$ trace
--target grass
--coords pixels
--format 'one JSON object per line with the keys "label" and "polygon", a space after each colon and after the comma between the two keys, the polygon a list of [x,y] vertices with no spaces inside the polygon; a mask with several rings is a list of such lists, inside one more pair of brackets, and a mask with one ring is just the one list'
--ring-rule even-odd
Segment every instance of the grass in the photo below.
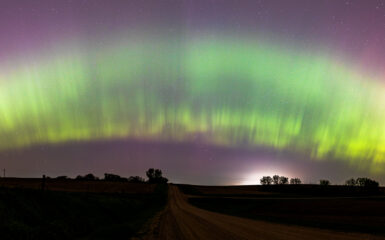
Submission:
{"label": "grass", "polygon": [[279,197],[277,198],[286,197],[353,197],[378,196],[380,195],[385,196],[385,189],[381,188],[376,189],[359,187],[342,186],[340,185],[323,186],[312,184],[288,185],[270,185],[266,186],[256,185],[226,186],[202,186],[181,184],[177,186],[184,193],[188,195],[218,197],[256,197],[261,198],[265,197],[270,198]]}
{"label": "grass", "polygon": [[[308,186],[303,186],[302,191],[300,186],[296,186],[290,191],[286,186],[283,193],[277,192],[283,188],[278,185],[276,190],[273,186],[266,188],[257,187],[264,192],[256,192],[253,196],[248,190],[245,195],[240,194],[240,190],[245,191],[248,187],[241,186],[237,191],[235,186],[231,187],[205,187],[197,186],[196,190],[193,186],[182,186],[182,191],[197,196],[189,198],[189,202],[197,207],[216,212],[242,217],[279,223],[305,226],[336,230],[346,232],[356,232],[367,233],[385,236],[385,199],[383,196],[365,197],[362,191],[355,189],[346,189],[340,193],[336,193],[342,189],[333,187],[324,189],[324,197],[319,193],[313,195],[313,190]],[[348,195],[351,190],[351,199]],[[333,197],[334,192],[337,196]]]}
{"label": "grass", "polygon": [[[96,181],[88,181],[82,180],[82,181],[71,179],[49,179],[47,178],[45,182],[45,189],[55,191],[79,192],[110,193],[142,194],[153,193],[156,184],[143,184],[124,182],[120,182],[104,181],[100,180]],[[0,187],[13,188],[19,188],[36,189],[38,190],[42,188],[42,178],[0,178]]]}
{"label": "grass", "polygon": [[91,193],[48,191],[44,191],[32,189],[4,188],[0,188],[0,234],[1,239],[104,239],[129,238],[135,235],[145,222],[157,212],[162,209],[167,200],[167,185],[158,185],[152,193],[146,194],[102,193]]}

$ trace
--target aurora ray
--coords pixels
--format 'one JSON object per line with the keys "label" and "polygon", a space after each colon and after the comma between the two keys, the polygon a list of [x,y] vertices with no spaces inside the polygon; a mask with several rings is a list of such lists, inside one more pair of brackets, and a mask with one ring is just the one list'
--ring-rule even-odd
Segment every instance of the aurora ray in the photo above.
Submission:
{"label": "aurora ray", "polygon": [[[346,167],[345,177],[351,173],[385,177],[385,74],[383,67],[385,60],[385,35],[382,24],[385,20],[384,6],[374,1],[348,1],[349,3],[330,1],[314,2],[295,0],[290,3],[283,1],[224,1],[220,4],[210,1],[108,1],[100,0],[79,2],[65,1],[13,1],[3,0],[0,7],[0,114],[0,163],[11,161],[13,154],[41,147],[73,146],[96,142],[118,141],[157,142],[161,146],[170,144],[166,154],[177,144],[193,146],[198,142],[214,148],[231,149],[234,165],[238,162],[235,152],[240,153],[262,149],[276,153],[280,162],[285,165],[281,153],[294,155],[287,164],[297,157],[313,165],[331,163]],[[264,162],[245,153],[244,157],[251,163]],[[211,165],[224,163],[221,159],[216,159]],[[224,151],[216,149],[218,156],[225,156]],[[46,162],[52,156],[42,156]],[[20,161],[29,161],[27,156]]]}
{"label": "aurora ray", "polygon": [[384,107],[378,99],[384,99],[385,89],[376,79],[369,80],[365,72],[343,64],[323,54],[316,56],[304,52],[286,49],[262,41],[237,41],[233,39],[192,39],[184,46],[170,39],[154,42],[147,40],[138,41],[120,36],[118,40],[112,39],[108,48],[87,50],[87,54],[76,50],[78,46],[69,44],[55,55],[42,56],[34,65],[21,62],[8,70],[1,69],[0,109],[1,149],[7,149],[45,143],[55,143],[76,140],[119,138],[154,138],[162,140],[189,141],[198,133],[210,143],[229,146],[249,146],[261,145],[281,149],[289,148],[295,151],[309,151],[314,159],[329,157],[342,159],[352,162],[365,160],[374,172],[383,170],[385,147]]}

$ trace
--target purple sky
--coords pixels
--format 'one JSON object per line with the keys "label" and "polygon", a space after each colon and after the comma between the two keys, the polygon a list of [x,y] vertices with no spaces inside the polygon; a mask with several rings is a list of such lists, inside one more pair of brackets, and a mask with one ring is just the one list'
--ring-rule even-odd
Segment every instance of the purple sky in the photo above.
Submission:
{"label": "purple sky", "polygon": [[171,30],[208,31],[212,30],[245,34],[252,32],[270,33],[308,47],[316,44],[330,47],[356,58],[361,62],[380,67],[384,64],[385,54],[384,46],[385,40],[385,34],[382,30],[385,26],[385,3],[380,0],[352,1],[351,0],[341,1],[328,0],[320,1],[295,0],[291,1],[274,0],[268,1],[168,1],[124,1],[114,0],[110,1],[100,0],[89,1],[85,0],[74,1],[70,0],[42,0],[34,1],[12,0],[5,0],[0,2],[0,27],[2,34],[0,41],[1,47],[1,58],[6,58],[18,51],[23,51],[45,46],[63,38],[70,38],[76,36],[83,36],[91,38],[99,37],[123,29],[147,29],[160,28],[160,31]]}
{"label": "purple sky", "polygon": [[[24,59],[51,48],[59,42],[74,41],[91,42],[95,45],[104,46],[106,36],[125,31],[132,32],[137,31],[148,32],[154,35],[174,35],[182,37],[187,34],[208,36],[217,34],[236,36],[240,39],[263,33],[266,38],[311,51],[315,49],[327,49],[336,56],[342,56],[352,63],[376,72],[384,73],[385,55],[385,0],[345,1],[328,0],[322,1],[297,0],[243,1],[236,0],[232,1],[176,1],[81,0],[1,0],[0,5],[0,71],[3,63],[12,59]],[[121,139],[100,140],[82,142],[72,141],[62,143],[38,144],[30,147],[0,151],[0,168],[7,168],[7,176],[28,177],[67,175],[73,177],[79,174],[93,173],[101,177],[105,171],[125,176],[136,175],[144,176],[145,169],[152,167],[161,168],[172,182],[206,184],[239,184],[250,182],[250,177],[274,172],[304,179],[305,183],[316,182],[321,178],[328,178],[334,183],[342,183],[346,178],[364,176],[369,174],[366,169],[359,169],[337,160],[309,161],[307,154],[260,146],[249,148],[217,146],[197,141],[191,142]],[[376,174],[375,178],[384,184],[385,176]]]}
{"label": "purple sky", "polygon": [[316,183],[317,179],[326,178],[333,179],[337,184],[352,176],[359,176],[365,173],[356,170],[338,162],[310,162],[299,154],[275,151],[271,149],[257,148],[253,150],[247,149],[235,149],[219,147],[196,143],[178,143],[172,142],[166,143],[146,141],[122,140],[102,141],[83,143],[70,143],[62,145],[46,146],[41,146],[23,150],[7,151],[0,154],[3,164],[9,168],[10,174],[16,176],[37,177],[45,173],[50,176],[66,175],[72,177],[92,172],[96,175],[101,176],[106,172],[112,172],[124,176],[137,175],[144,176],[144,171],[151,167],[161,168],[168,177],[175,183],[218,184],[241,184],[246,183],[255,175],[276,173],[292,177],[300,176],[305,183]]}

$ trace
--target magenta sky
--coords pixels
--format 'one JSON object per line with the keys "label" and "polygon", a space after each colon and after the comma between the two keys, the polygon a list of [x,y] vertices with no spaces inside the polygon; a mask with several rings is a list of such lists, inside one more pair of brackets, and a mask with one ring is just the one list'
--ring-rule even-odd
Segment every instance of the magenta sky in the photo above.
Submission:
{"label": "magenta sky", "polygon": [[[6,168],[8,176],[29,177],[67,175],[72,177],[91,172],[100,176],[107,171],[125,176],[142,175],[148,167],[160,167],[171,181],[202,184],[241,184],[250,181],[250,176],[275,173],[301,178],[307,183],[316,182],[321,178],[328,178],[334,183],[341,183],[349,177],[370,176],[385,184],[384,171],[373,171],[373,165],[385,170],[384,137],[366,125],[380,124],[379,133],[383,130],[381,123],[384,103],[379,98],[377,105],[366,99],[377,86],[385,87],[385,2],[372,0],[358,1],[311,1],[305,0],[235,1],[188,1],[48,0],[25,1],[17,0],[1,0],[0,8],[0,89],[9,94],[0,101],[0,144],[7,146],[0,150],[0,168]],[[204,68],[198,61],[194,65],[194,75],[182,72],[188,48],[203,39],[209,39],[216,43],[211,48],[218,56],[219,46],[226,46],[240,51],[243,43],[263,41],[263,53],[278,49],[287,50],[298,68],[304,67],[305,59],[331,59],[329,70],[336,64],[343,66],[361,83],[349,85],[344,79],[327,87],[329,96],[337,96],[328,100],[311,98],[303,95],[314,90],[292,90],[299,96],[283,98],[278,91],[265,82],[264,88],[273,88],[263,102],[250,106],[261,100],[248,91],[248,80],[240,87],[230,80],[222,84],[235,84],[234,103],[222,103],[231,93],[232,87],[219,88],[215,85],[205,82]],[[290,129],[289,144],[264,142],[256,136],[256,143],[247,138],[255,129],[250,126],[236,125],[234,119],[222,124],[232,124],[230,130],[218,130],[215,125],[204,128],[190,113],[202,114],[211,120],[215,118],[215,110],[224,109],[245,118],[251,118],[250,108],[258,109],[259,118],[279,120],[287,115],[298,121],[300,130]],[[116,45],[127,41],[142,44],[141,61],[147,63],[158,57],[163,58],[169,68],[153,67],[144,76],[150,78],[160,73],[183,82],[179,85],[162,80],[155,86],[143,79],[129,86],[124,83],[124,66],[111,62],[121,49]],[[141,121],[132,116],[144,111],[150,123],[158,121],[157,115],[169,117],[171,108],[176,117],[183,116],[176,125],[165,122],[161,132],[151,136],[149,128],[130,135],[122,127],[122,134],[106,132],[106,112],[112,115],[107,123],[115,123],[114,132],[123,123],[134,125]],[[346,109],[351,98],[345,97],[345,92],[357,92],[359,108],[346,110],[353,122],[327,115],[326,111]],[[68,79],[49,81],[50,67],[55,71],[76,61],[87,65],[69,70]],[[142,104],[141,100],[123,105],[118,100],[132,97],[125,88],[143,90],[153,102]],[[321,152],[318,141],[320,131],[337,147],[326,154],[318,155],[313,151]],[[215,70],[227,78],[248,77],[252,74],[242,68],[243,64],[233,66],[235,75],[229,76],[221,69]],[[56,132],[46,133],[41,126],[61,128],[64,122],[70,136],[66,138]],[[366,154],[354,153],[358,158],[350,161],[350,155],[342,150],[354,144],[354,149],[362,149]],[[75,121],[84,123],[94,132],[81,135]],[[94,69],[110,63],[104,74],[117,79],[99,79],[102,74]],[[325,129],[332,124],[352,124],[341,133],[335,128]],[[369,137],[359,141],[351,136],[355,132],[368,132]],[[183,79],[199,75],[203,83]],[[160,98],[166,110],[158,115]],[[39,100],[47,97],[52,103],[39,104]],[[70,90],[56,87],[69,82]],[[233,55],[230,48],[229,56],[250,56],[246,54]],[[102,104],[107,102],[107,110],[102,110]],[[152,64],[162,66],[164,60]],[[229,46],[220,41],[229,39]],[[198,92],[208,90],[207,96]],[[50,58],[58,61],[50,65]],[[324,71],[324,76],[335,74]],[[214,62],[220,67],[226,64]],[[278,125],[279,131],[286,127]],[[164,43],[166,38],[173,43]],[[76,80],[80,76],[87,80]],[[58,96],[54,89],[60,89]],[[16,147],[8,147],[12,142]],[[362,94],[358,89],[362,85]]]}

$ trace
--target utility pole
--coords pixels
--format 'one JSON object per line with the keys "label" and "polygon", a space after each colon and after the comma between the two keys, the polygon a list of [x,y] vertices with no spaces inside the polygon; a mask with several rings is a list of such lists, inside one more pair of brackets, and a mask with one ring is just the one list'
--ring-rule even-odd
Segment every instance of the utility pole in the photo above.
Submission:
{"label": "utility pole", "polygon": [[6,173],[5,175],[6,169],[4,167],[3,172],[3,176],[5,179]]}

